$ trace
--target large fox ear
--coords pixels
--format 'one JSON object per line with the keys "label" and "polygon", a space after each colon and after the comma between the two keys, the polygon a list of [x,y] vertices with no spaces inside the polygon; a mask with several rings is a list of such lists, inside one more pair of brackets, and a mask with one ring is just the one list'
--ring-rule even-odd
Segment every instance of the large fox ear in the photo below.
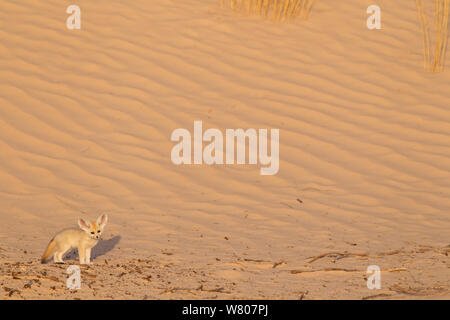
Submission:
{"label": "large fox ear", "polygon": [[78,219],[78,224],[81,229],[87,232],[89,231],[90,227],[90,222],[85,220],[81,218]]}
{"label": "large fox ear", "polygon": [[106,224],[108,220],[108,218],[107,214],[102,214],[104,215],[99,216],[97,220],[97,225],[101,228],[103,228]]}

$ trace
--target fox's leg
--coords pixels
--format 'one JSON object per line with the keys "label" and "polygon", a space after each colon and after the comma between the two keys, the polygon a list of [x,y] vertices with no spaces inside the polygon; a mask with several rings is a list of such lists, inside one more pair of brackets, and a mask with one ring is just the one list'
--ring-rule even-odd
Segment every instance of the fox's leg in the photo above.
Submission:
{"label": "fox's leg", "polygon": [[53,255],[54,264],[55,263],[60,263],[63,261],[60,261],[59,257],[59,253],[60,249],[57,243],[56,248],[56,249]]}
{"label": "fox's leg", "polygon": [[90,258],[91,252],[91,248],[87,248],[86,250],[85,248],[85,263],[90,264],[91,262]]}
{"label": "fox's leg", "polygon": [[57,263],[64,263],[63,258],[64,254],[70,249],[70,246],[66,246],[62,247],[58,247],[54,255],[54,262]]}
{"label": "fox's leg", "polygon": [[79,246],[78,249],[79,258],[80,264],[85,264],[86,258],[85,260],[85,255],[86,251],[84,247],[83,246]]}
{"label": "fox's leg", "polygon": [[53,259],[55,263],[63,263],[63,261],[61,261],[59,255],[59,251],[56,251],[53,256]]}

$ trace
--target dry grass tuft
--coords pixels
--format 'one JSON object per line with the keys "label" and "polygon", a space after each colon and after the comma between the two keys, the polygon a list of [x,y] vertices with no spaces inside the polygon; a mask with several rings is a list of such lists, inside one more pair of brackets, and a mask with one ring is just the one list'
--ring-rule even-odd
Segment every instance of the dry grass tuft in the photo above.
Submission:
{"label": "dry grass tuft", "polygon": [[221,0],[222,6],[230,6],[235,11],[244,13],[248,15],[260,15],[267,19],[270,19],[275,22],[283,22],[298,17],[305,20],[308,18],[310,11],[315,0]]}
{"label": "dry grass tuft", "polygon": [[436,33],[434,51],[434,55],[432,52],[432,40],[430,30],[430,26],[428,22],[426,11],[421,0],[416,0],[416,5],[418,9],[419,19],[423,33],[424,59],[424,65],[426,70],[430,72],[441,72],[444,70],[444,66],[448,37],[448,25],[450,4],[450,0],[435,0],[435,25]]}

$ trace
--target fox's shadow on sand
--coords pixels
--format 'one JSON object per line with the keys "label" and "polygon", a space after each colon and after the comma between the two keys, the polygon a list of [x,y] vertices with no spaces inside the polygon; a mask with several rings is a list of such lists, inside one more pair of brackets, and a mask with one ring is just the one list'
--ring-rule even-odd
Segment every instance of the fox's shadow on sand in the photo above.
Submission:
{"label": "fox's shadow on sand", "polygon": [[[91,261],[95,260],[96,258],[101,256],[112,250],[119,242],[122,236],[118,235],[106,240],[100,240],[97,244],[97,245],[92,248],[91,253]],[[74,259],[78,260],[79,258],[77,249],[72,249],[65,255],[65,259]]]}

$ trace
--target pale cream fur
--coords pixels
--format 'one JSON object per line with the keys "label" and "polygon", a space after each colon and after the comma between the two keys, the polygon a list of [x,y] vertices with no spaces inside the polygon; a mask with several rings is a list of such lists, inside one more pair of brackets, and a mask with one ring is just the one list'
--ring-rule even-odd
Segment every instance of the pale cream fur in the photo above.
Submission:
{"label": "pale cream fur", "polygon": [[80,229],[66,229],[57,234],[50,242],[41,260],[43,264],[50,256],[53,252],[54,263],[64,263],[63,258],[64,254],[68,252],[70,249],[77,248],[79,256],[79,260],[80,264],[91,264],[91,250],[98,242],[103,232],[103,230],[107,222],[108,218],[106,214],[99,216],[96,222],[91,223],[80,218],[78,222]]}

